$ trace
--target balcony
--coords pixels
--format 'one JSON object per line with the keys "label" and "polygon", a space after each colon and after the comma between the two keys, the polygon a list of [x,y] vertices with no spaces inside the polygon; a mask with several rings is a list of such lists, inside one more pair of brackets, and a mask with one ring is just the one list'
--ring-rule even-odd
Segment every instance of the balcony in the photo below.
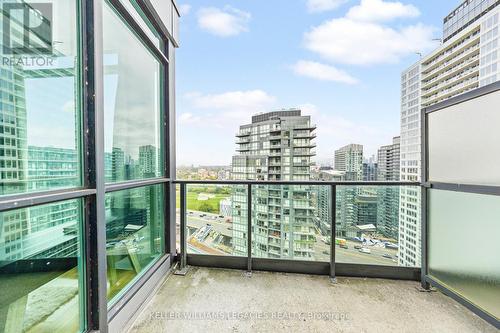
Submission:
{"label": "balcony", "polygon": [[[357,332],[369,331],[378,332],[475,332],[494,333],[495,329],[479,319],[462,307],[456,307],[453,300],[439,293],[427,293],[419,292],[417,283],[409,281],[388,280],[339,277],[336,285],[331,285],[327,279],[316,275],[282,274],[266,272],[254,272],[250,279],[238,270],[227,270],[211,268],[194,268],[185,276],[170,276],[131,326],[129,333],[172,332],[204,331],[211,332],[216,330],[220,332],[279,332],[296,329],[302,332],[331,332],[334,326],[336,331]],[[202,320],[209,315],[208,311],[220,317]],[[185,318],[196,314],[200,316],[195,320]]]}
{"label": "balcony", "polygon": [[[264,149],[267,130],[248,131],[249,124],[232,127],[219,142],[203,152],[202,138],[193,143],[195,153],[209,154],[233,143],[235,130],[243,153],[253,131],[259,138],[259,153],[233,158],[233,181],[205,180],[215,178],[227,179],[228,165],[216,171],[205,166],[183,179],[176,179],[176,121],[201,123],[205,121],[216,130],[230,127],[207,112],[200,118],[193,114],[175,118],[175,50],[178,46],[179,10],[173,1],[108,1],[68,1],[52,8],[58,20],[54,34],[56,66],[50,69],[3,65],[1,71],[0,242],[0,333],[172,332],[301,331],[384,331],[493,332],[500,326],[500,268],[498,264],[500,220],[499,130],[500,83],[488,85],[422,110],[422,141],[412,143],[422,148],[423,182],[287,181],[282,178],[310,179],[309,165],[298,166],[301,176],[293,174],[294,160],[308,165],[314,149],[285,147],[301,121],[303,136],[317,128],[299,115],[302,110],[284,110],[256,116],[271,127],[272,136],[291,131],[282,148]],[[249,109],[236,88],[229,95],[236,105],[229,105],[206,93],[187,93],[185,98],[200,97],[205,107],[223,106],[225,110]],[[466,85],[446,92],[454,94],[473,87]],[[279,158],[270,159],[269,174],[266,166],[267,152]],[[260,101],[260,90],[249,93]],[[34,9],[19,1],[23,11]]]}

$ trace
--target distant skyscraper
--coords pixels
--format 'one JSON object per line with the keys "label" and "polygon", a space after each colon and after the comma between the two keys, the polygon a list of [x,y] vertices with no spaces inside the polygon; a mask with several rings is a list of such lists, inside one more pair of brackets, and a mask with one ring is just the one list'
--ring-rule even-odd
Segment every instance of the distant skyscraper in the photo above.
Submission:
{"label": "distant skyscraper", "polygon": [[353,181],[363,181],[363,146],[358,144],[350,144],[335,151],[334,158],[334,169],[340,171],[344,171],[346,180]]}
{"label": "distant skyscraper", "polygon": [[378,166],[377,162],[375,161],[373,157],[368,160],[363,161],[363,181],[367,181],[367,182],[371,181],[375,181],[377,180]]}
{"label": "distant skyscraper", "polygon": [[[401,181],[421,181],[421,109],[492,83],[500,79],[500,44],[498,39],[500,10],[499,1],[487,0],[465,0],[444,19],[443,44],[438,48],[402,73],[401,114]],[[420,266],[421,240],[420,211],[420,194],[418,190],[402,187],[400,197],[399,265]]]}
{"label": "distant skyscraper", "polygon": [[[317,204],[317,211],[318,219],[316,224],[321,231],[323,235],[330,235],[331,231],[331,190],[329,186],[317,186],[318,195]],[[341,181],[345,180],[345,172],[329,169],[320,169],[317,174],[317,180],[333,182],[331,181]]]}
{"label": "distant skyscraper", "polygon": [[378,163],[377,162],[378,167],[377,180],[384,181],[400,181],[400,137],[393,137],[393,143],[390,145],[383,146],[379,148],[377,157]]}
{"label": "distant skyscraper", "polygon": [[[233,156],[232,165],[232,179],[239,180],[310,180],[312,162],[311,158],[315,155],[313,142],[315,126],[311,124],[310,116],[301,116],[301,110],[289,110],[287,111],[275,111],[253,116],[251,124],[242,125],[237,136],[237,155]],[[314,261],[315,228],[314,224],[315,210],[313,197],[315,193],[312,186],[275,186],[271,185],[261,186],[254,187],[253,206],[254,224],[253,250],[256,257],[275,258],[293,258]],[[246,205],[246,197],[236,189],[232,196],[233,210],[233,242],[236,255],[246,255],[246,234],[247,230]]]}
{"label": "distant skyscraper", "polygon": [[[379,187],[377,193],[378,193],[377,222],[377,231],[384,236],[397,240],[399,231],[399,200],[400,194],[399,187],[395,186]],[[391,145],[382,146],[378,151],[378,171],[377,180],[382,181],[399,181],[400,177],[400,137],[395,137]]]}
{"label": "distant skyscraper", "polygon": [[[342,237],[353,237],[357,236],[358,214],[356,203],[358,196],[362,194],[362,188],[351,186],[339,186],[337,189],[337,198],[336,202],[337,206],[336,215],[336,235]],[[335,170],[343,172],[345,176],[344,180],[351,181],[363,181],[363,146],[358,144],[350,144],[335,151],[334,156],[335,156],[334,163]],[[362,216],[361,211],[359,215]]]}

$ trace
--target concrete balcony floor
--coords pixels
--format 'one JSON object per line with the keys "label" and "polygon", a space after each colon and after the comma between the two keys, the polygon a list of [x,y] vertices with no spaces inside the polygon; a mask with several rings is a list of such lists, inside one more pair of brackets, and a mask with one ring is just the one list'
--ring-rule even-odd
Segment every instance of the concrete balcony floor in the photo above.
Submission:
{"label": "concrete balcony floor", "polygon": [[450,298],[438,292],[420,292],[418,282],[339,277],[337,284],[331,284],[328,277],[280,273],[254,272],[251,277],[246,277],[242,271],[191,267],[186,277],[170,275],[135,320],[128,332],[138,333],[177,332],[321,332],[455,332],[498,332],[493,327]]}

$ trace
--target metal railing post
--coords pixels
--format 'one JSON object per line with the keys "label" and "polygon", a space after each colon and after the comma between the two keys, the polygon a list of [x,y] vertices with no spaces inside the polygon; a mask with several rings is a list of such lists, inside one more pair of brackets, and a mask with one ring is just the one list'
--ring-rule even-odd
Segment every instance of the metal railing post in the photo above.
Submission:
{"label": "metal railing post", "polygon": [[421,191],[421,267],[421,285],[423,289],[430,290],[430,285],[426,280],[428,273],[428,241],[427,200],[427,191],[430,186],[427,186],[428,176],[428,144],[427,117],[425,109],[421,113],[421,183],[424,185],[420,187]]}
{"label": "metal railing post", "polygon": [[330,251],[330,279],[332,283],[337,283],[335,271],[335,254],[336,248],[335,250],[336,227],[336,185],[331,185],[331,205],[330,203],[331,211],[331,215],[330,222],[331,220]]}
{"label": "metal railing post", "polygon": [[186,233],[187,231],[186,220],[187,216],[186,201],[186,183],[180,183],[180,248],[181,254],[179,271],[178,269],[175,273],[177,275],[186,275],[188,270],[187,265],[187,237]]}
{"label": "metal railing post", "polygon": [[247,188],[247,273],[246,271],[247,276],[251,276],[252,272],[252,185],[248,183]]}

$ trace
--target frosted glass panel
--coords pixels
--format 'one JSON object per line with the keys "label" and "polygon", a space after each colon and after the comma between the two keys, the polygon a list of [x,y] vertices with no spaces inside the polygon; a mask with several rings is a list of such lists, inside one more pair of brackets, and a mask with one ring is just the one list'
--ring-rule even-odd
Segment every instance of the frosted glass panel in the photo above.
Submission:
{"label": "frosted glass panel", "polygon": [[497,127],[500,122],[500,112],[497,111],[500,104],[500,90],[484,96],[467,101],[430,114],[428,120],[429,150],[429,180],[433,182],[491,185],[500,185],[500,174],[499,170],[500,160],[500,132]]}
{"label": "frosted glass panel", "polygon": [[500,318],[500,262],[499,258],[500,250],[500,197],[476,194],[437,190],[429,190],[429,272],[431,276],[437,279],[459,294],[495,317]]}

